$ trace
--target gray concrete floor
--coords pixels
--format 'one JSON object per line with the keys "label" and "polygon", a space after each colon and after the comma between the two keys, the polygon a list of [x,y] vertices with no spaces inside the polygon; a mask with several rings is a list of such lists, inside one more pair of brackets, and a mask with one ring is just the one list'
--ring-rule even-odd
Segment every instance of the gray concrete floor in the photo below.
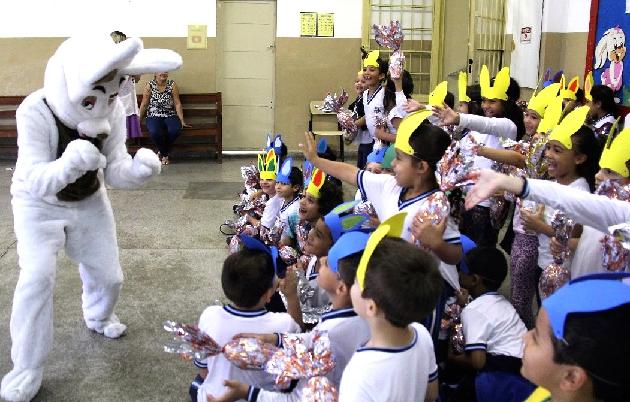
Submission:
{"label": "gray concrete floor", "polygon": [[[221,223],[230,216],[231,208],[242,185],[239,168],[247,159],[226,159],[222,165],[205,161],[173,163],[165,167],[161,175],[140,190],[108,190],[116,219],[121,262],[125,276],[123,291],[116,310],[122,321],[128,325],[127,335],[117,340],[107,339],[88,330],[83,323],[81,309],[81,283],[76,266],[62,252],[59,257],[54,301],[55,327],[53,350],[46,365],[42,387],[34,401],[184,401],[188,399],[188,384],[196,373],[192,365],[162,351],[162,343],[169,340],[160,324],[169,319],[195,323],[203,309],[217,299],[221,299],[220,272],[226,253],[225,237],[218,230]],[[13,163],[0,162],[0,377],[11,369],[9,323],[13,291],[19,274],[9,192]]]}

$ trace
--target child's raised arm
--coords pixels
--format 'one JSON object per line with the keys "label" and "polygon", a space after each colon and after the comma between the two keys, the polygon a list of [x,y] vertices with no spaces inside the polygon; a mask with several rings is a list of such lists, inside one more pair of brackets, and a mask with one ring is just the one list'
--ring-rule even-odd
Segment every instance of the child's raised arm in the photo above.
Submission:
{"label": "child's raised arm", "polygon": [[525,163],[526,157],[520,153],[515,151],[502,149],[497,149],[481,146],[477,150],[477,155],[493,160],[497,162],[506,164],[520,168],[525,168]]}
{"label": "child's raised arm", "polygon": [[316,149],[316,144],[312,133],[305,132],[305,143],[300,145],[306,159],[312,162],[315,167],[323,171],[327,174],[337,178],[349,184],[356,186],[357,184],[357,174],[359,170],[357,167],[346,163],[333,161],[318,157]]}

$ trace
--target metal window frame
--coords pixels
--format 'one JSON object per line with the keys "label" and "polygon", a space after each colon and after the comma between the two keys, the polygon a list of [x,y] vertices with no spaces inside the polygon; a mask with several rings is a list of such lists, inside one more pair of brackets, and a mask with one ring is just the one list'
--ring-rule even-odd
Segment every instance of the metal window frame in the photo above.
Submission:
{"label": "metal window frame", "polygon": [[[491,76],[494,76],[500,69],[503,63],[503,58],[505,51],[505,28],[507,16],[507,0],[470,0],[469,35],[469,59],[473,61],[468,79],[469,84],[479,83],[479,73],[483,64],[487,65]],[[485,34],[480,28],[489,31]],[[503,10],[498,12],[499,6]]]}

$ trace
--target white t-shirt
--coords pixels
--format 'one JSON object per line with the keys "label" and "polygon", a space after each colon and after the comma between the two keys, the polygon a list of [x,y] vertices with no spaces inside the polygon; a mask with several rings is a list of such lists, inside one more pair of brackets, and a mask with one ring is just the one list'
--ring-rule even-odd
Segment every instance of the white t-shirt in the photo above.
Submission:
{"label": "white t-shirt", "polygon": [[[551,238],[544,234],[540,233],[538,235],[539,242],[538,253],[538,266],[543,270],[553,262],[553,257],[550,248],[550,240]],[[589,192],[590,190],[587,180],[580,177],[567,186]],[[556,210],[550,207],[545,207],[544,214],[545,222],[550,225],[554,214]],[[565,266],[570,266],[570,261],[566,261]]]}
{"label": "white t-shirt", "polygon": [[[290,333],[299,332],[299,327],[288,313],[270,313],[264,309],[253,311],[243,310],[228,305],[224,306],[211,306],[205,309],[200,317],[198,326],[205,333],[211,337],[220,345],[226,345],[237,333]],[[236,380],[262,388],[271,388],[275,382],[273,376],[266,374],[262,371],[252,370],[241,370],[227,360],[224,355],[220,354],[200,361],[195,359],[195,366],[207,368],[209,373],[204,382],[198,391],[198,401],[205,401],[208,395],[219,396],[226,392],[227,388],[222,383],[227,379]]]}
{"label": "white t-shirt", "polygon": [[[402,201],[405,189],[398,185],[394,176],[381,174],[374,174],[367,171],[359,170],[357,177],[357,184],[362,196],[372,203],[380,221],[384,221],[398,212],[407,212],[404,223],[402,238],[410,242],[412,241],[411,225],[416,215],[423,206],[429,196],[440,190],[435,190],[422,194],[408,200]],[[446,243],[453,244],[461,244],[460,233],[457,225],[449,214],[443,238]],[[440,270],[443,277],[455,290],[460,289],[456,266],[440,262]]]}
{"label": "white t-shirt", "polygon": [[574,279],[589,274],[606,271],[602,263],[603,250],[600,241],[606,234],[588,226],[583,226],[583,230],[571,262],[571,266],[570,270],[572,279]]}
{"label": "white t-shirt", "polygon": [[363,101],[367,131],[369,132],[370,140],[374,140],[376,128],[376,116],[383,115],[384,111],[384,107],[383,102],[384,98],[385,88],[379,85],[371,95],[368,95],[369,90],[363,91]]}
{"label": "white t-shirt", "polygon": [[437,380],[438,371],[432,339],[425,327],[417,323],[410,324],[415,336],[408,346],[397,348],[380,348],[362,347],[357,350],[344,370],[339,391],[339,402],[360,402],[377,401],[406,402],[425,401],[428,383]]}
{"label": "white t-shirt", "polygon": [[275,195],[267,201],[261,218],[261,225],[269,229],[273,226],[275,222],[283,203],[283,198],[277,195]]}
{"label": "white t-shirt", "polygon": [[129,116],[133,114],[139,115],[139,112],[135,87],[135,83],[132,76],[130,76],[120,89],[118,95],[123,105],[125,110],[126,116]]}
{"label": "white t-shirt", "polygon": [[461,319],[465,342],[465,351],[485,350],[487,354],[509,356],[522,358],[523,352],[523,334],[527,332],[527,328],[510,302],[497,292],[488,292],[478,297],[472,301],[462,310]]}
{"label": "white t-shirt", "polygon": [[295,197],[294,199],[281,205],[279,212],[280,221],[283,226],[283,228],[288,226],[288,216],[298,213],[299,209],[300,199],[299,197]]}
{"label": "white t-shirt", "polygon": [[[338,389],[344,369],[357,348],[368,341],[370,336],[369,328],[363,319],[357,316],[351,308],[346,309],[333,310],[323,315],[321,321],[313,330],[328,331],[332,351],[335,361],[335,366],[326,376],[331,382]],[[292,393],[283,393],[264,390],[249,390],[252,396],[257,395],[252,401],[260,402],[279,401],[289,402],[290,401],[299,401],[302,395],[306,381],[300,380]],[[307,346],[312,343],[313,332],[310,332],[298,335],[304,339]]]}

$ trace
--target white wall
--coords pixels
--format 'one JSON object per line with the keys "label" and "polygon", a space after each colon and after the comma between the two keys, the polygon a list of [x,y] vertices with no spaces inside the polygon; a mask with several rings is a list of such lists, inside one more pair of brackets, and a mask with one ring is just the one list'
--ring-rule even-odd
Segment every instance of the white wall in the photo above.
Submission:
{"label": "white wall", "polygon": [[543,32],[588,32],[589,30],[591,0],[547,0],[544,2],[543,19]]}
{"label": "white wall", "polygon": [[362,0],[277,0],[277,26],[276,37],[300,37],[300,12],[317,12],[334,13],[334,32],[335,38],[362,38]]}
{"label": "white wall", "polygon": [[0,37],[64,37],[91,32],[110,32],[114,30],[121,30],[129,36],[156,37],[187,37],[187,25],[204,24],[208,26],[208,37],[216,37],[216,0],[138,0],[17,0],[4,2],[0,27]]}

